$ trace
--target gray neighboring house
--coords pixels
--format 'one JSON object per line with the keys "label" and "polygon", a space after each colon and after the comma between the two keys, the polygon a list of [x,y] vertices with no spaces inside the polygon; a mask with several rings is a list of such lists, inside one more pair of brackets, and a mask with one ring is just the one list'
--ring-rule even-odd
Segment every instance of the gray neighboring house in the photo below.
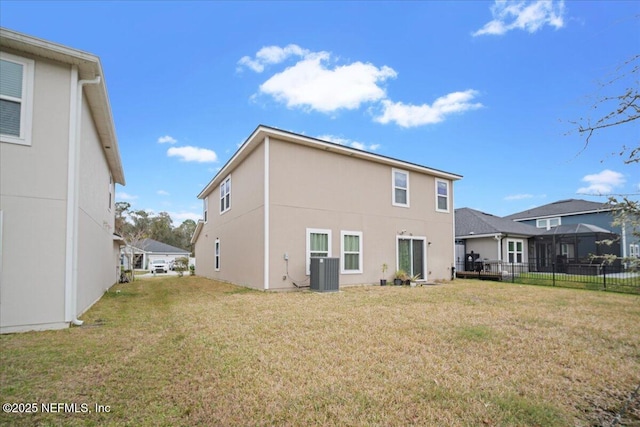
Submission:
{"label": "gray neighboring house", "polygon": [[116,183],[124,185],[125,181],[111,109],[100,59],[95,55],[5,29],[0,29],[0,334],[33,330],[59,329],[83,323],[77,318],[100,298],[118,280],[120,240],[114,233],[115,212],[114,203],[114,188]]}
{"label": "gray neighboring house", "polygon": [[[613,254],[619,257],[640,257],[640,239],[632,234],[633,230],[628,226],[613,226],[614,215],[611,208],[608,204],[577,199],[566,199],[513,214],[504,218],[532,226],[545,231],[536,241],[534,252],[535,262],[542,268],[547,267],[552,262],[589,262],[589,254],[598,255]],[[609,247],[595,242],[619,237],[618,241]]]}
{"label": "gray neighboring house", "polygon": [[189,251],[160,242],[153,239],[148,238],[140,241],[133,245],[122,248],[122,264],[128,269],[128,256],[133,253],[133,263],[135,269],[148,269],[149,264],[154,261],[160,259],[169,262],[173,261],[178,258],[184,257],[189,258],[191,254]]}
{"label": "gray neighboring house", "polygon": [[543,233],[544,231],[528,224],[520,223],[469,208],[460,208],[455,210],[456,262],[456,270],[475,271],[479,269],[496,273],[502,272],[506,263],[513,263],[520,264],[528,262],[533,248],[532,238]]}

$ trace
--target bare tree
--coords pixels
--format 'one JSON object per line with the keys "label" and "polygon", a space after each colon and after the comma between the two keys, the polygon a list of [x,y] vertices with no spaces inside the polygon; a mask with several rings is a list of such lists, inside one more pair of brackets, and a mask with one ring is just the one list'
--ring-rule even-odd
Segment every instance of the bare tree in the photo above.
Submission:
{"label": "bare tree", "polygon": [[[579,134],[585,136],[585,144],[582,151],[587,149],[592,137],[599,131],[618,126],[637,126],[640,115],[640,53],[625,61],[616,70],[613,76],[603,83],[600,88],[605,94],[597,97],[590,110],[596,118],[592,119],[588,117],[569,122],[577,126]],[[608,203],[612,210],[614,219],[611,225],[621,227],[623,231],[636,238],[640,239],[640,203],[630,197],[636,194],[628,194],[612,195],[608,196]],[[624,164],[628,165],[640,162],[640,141],[636,140],[622,145],[618,153],[623,159]],[[637,267],[640,263],[640,259],[629,257],[623,261],[632,267]],[[601,243],[612,244],[614,240],[608,240]],[[640,134],[636,132],[636,137]]]}
{"label": "bare tree", "polygon": [[[604,95],[599,95],[590,110],[596,118],[588,117],[569,122],[577,126],[578,133],[585,136],[585,144],[583,150],[587,148],[594,134],[598,131],[616,126],[627,125],[633,125],[640,117],[640,53],[625,61],[616,70],[613,76],[599,86]],[[629,141],[630,145],[624,144],[618,154],[625,158],[623,163],[627,164],[640,162],[640,141]]]}

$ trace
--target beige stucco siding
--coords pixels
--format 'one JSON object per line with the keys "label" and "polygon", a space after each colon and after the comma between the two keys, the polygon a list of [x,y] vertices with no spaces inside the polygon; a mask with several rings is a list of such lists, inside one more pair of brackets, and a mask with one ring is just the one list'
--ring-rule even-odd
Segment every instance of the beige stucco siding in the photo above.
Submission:
{"label": "beige stucco siding", "polygon": [[64,328],[64,286],[66,198],[69,114],[69,96],[70,80],[69,67],[57,65],[49,61],[37,60],[35,64],[32,140],[31,147],[0,142],[0,208],[3,212],[2,249],[2,268],[0,272],[0,332],[27,329]]}
{"label": "beige stucco siding", "polygon": [[[268,143],[256,132],[198,197],[208,199],[208,221],[202,225],[195,243],[199,274],[260,289],[291,289],[310,285],[307,270],[307,237],[310,230],[327,230],[330,234],[330,257],[342,258],[342,233],[359,234],[362,244],[360,271],[340,271],[340,285],[376,283],[383,277],[390,280],[399,263],[397,251],[399,236],[422,241],[425,249],[424,266],[427,280],[450,280],[454,260],[453,205],[453,179],[459,179],[457,175],[435,172],[425,167],[292,136],[266,131]],[[393,169],[401,169],[409,174],[409,206],[401,207],[393,205]],[[436,207],[436,175],[447,181],[449,190],[449,212],[437,212]],[[232,184],[232,208],[220,216],[220,183],[230,175]],[[214,270],[216,238],[220,241],[220,271]],[[381,265],[388,264],[388,271],[382,276]]]}
{"label": "beige stucco siding", "polygon": [[[363,248],[363,273],[341,274],[340,281],[344,285],[377,282],[381,277],[381,264],[386,263],[389,267],[387,279],[397,267],[396,236],[404,230],[405,235],[419,236],[435,243],[427,248],[427,268],[430,280],[450,278],[450,268],[453,261],[453,213],[440,213],[435,210],[435,177],[409,170],[410,207],[397,207],[392,204],[392,166],[272,139],[270,145],[270,251],[271,257],[270,288],[292,288],[291,279],[297,283],[306,281],[306,229],[311,228],[331,230],[332,257],[341,257],[341,231],[362,232]],[[289,256],[288,267],[290,278],[283,280],[286,275],[287,263],[284,259],[285,252]],[[450,193],[454,190],[450,182]]]}
{"label": "beige stucco siding", "polygon": [[[237,167],[221,177],[222,181],[231,176],[231,208],[224,213],[220,214],[220,191],[219,182],[208,195],[208,221],[204,224],[195,248],[198,261],[197,273],[203,276],[262,289],[264,280],[264,146],[260,145]],[[220,268],[217,272],[214,267],[215,258],[214,251],[216,238],[220,240]]]}

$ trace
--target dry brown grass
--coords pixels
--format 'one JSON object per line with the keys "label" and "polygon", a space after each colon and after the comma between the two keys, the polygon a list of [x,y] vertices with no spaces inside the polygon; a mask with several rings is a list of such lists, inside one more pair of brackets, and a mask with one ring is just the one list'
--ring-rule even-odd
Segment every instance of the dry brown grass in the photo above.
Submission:
{"label": "dry brown grass", "polygon": [[[578,426],[609,425],[640,380],[640,296],[460,280],[444,285],[414,288],[386,287],[358,287],[331,294],[257,292],[196,277],[136,281],[115,287],[83,317],[86,326],[57,331],[0,336],[0,395],[2,402],[86,403],[91,413],[0,414],[0,423],[14,425],[323,425]],[[640,425],[638,401],[631,403],[621,425]],[[109,405],[110,413],[95,413],[95,404]]]}

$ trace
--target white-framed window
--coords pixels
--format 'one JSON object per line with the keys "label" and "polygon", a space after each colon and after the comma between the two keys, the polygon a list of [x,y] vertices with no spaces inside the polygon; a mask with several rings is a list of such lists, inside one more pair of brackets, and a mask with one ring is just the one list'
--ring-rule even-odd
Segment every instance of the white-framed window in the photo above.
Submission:
{"label": "white-framed window", "polygon": [[231,176],[227,176],[220,185],[220,212],[221,214],[225,212],[230,209],[231,187]]}
{"label": "white-framed window", "polygon": [[310,275],[310,258],[315,257],[331,257],[331,230],[325,229],[321,229],[307,228],[306,233],[306,274]]}
{"label": "white-framed window", "polygon": [[392,171],[392,203],[394,206],[409,207],[409,172],[393,168]]}
{"label": "white-framed window", "polygon": [[629,249],[630,247],[629,255],[630,253],[630,257],[633,257],[640,258],[640,245],[638,244],[630,244]]}
{"label": "white-framed window", "polygon": [[208,197],[205,197],[203,201],[203,217],[204,223],[207,223],[208,219]]}
{"label": "white-framed window", "polygon": [[537,219],[536,222],[536,227],[539,228],[544,228],[548,230],[554,227],[561,225],[561,220],[560,216],[555,218]]}
{"label": "white-framed window", "polygon": [[31,145],[31,130],[33,103],[34,69],[35,61],[3,52],[0,52],[0,142],[11,143],[25,145]]}
{"label": "white-framed window", "polygon": [[523,263],[523,254],[524,254],[523,250],[524,244],[523,240],[517,240],[507,239],[507,245],[508,263]]}
{"label": "white-framed window", "polygon": [[220,241],[218,238],[215,240],[214,247],[214,265],[215,271],[220,271]]}
{"label": "white-framed window", "polygon": [[449,182],[444,180],[437,179],[435,180],[436,192],[436,211],[441,212],[449,212]]}
{"label": "white-framed window", "polygon": [[346,274],[357,274],[363,272],[363,256],[362,251],[363,245],[362,232],[354,231],[341,231],[341,273]]}

